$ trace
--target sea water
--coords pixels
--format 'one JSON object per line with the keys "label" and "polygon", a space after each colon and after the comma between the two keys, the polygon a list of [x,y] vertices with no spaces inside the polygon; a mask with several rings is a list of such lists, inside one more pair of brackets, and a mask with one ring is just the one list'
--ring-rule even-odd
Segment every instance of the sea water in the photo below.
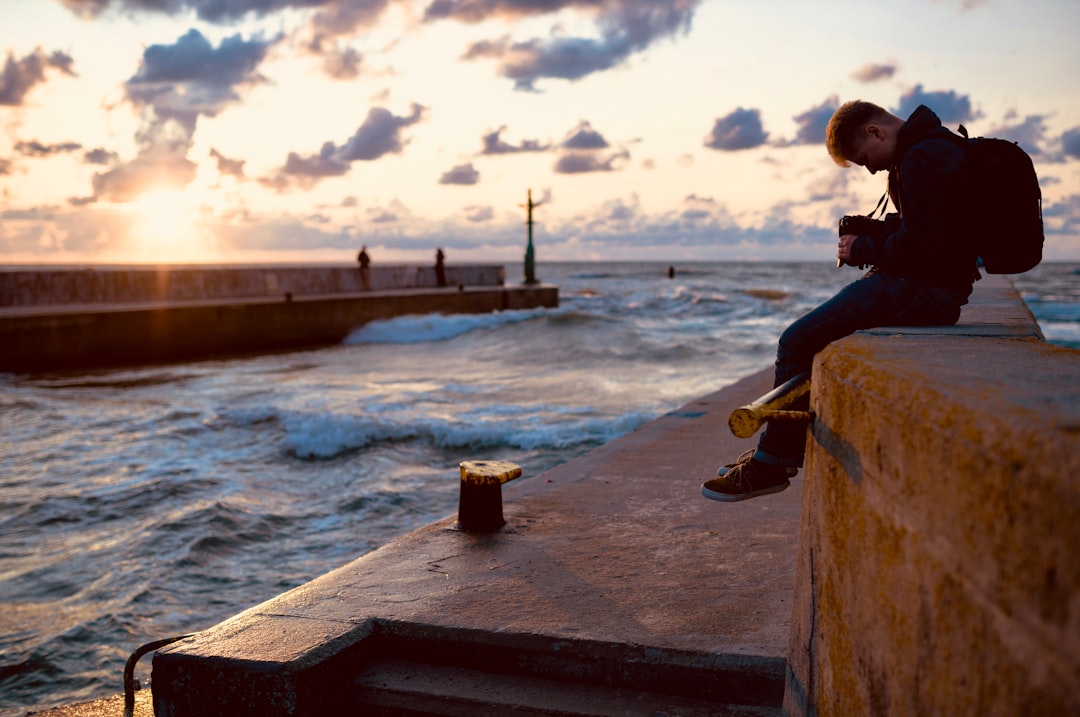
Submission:
{"label": "sea water", "polygon": [[[787,325],[859,275],[826,263],[677,264],[670,279],[667,264],[540,264],[537,276],[560,287],[560,307],[480,315],[408,316],[368,324],[337,346],[259,356],[117,370],[28,376],[0,375],[0,716],[119,693],[124,662],[136,647],[151,640],[203,629],[456,511],[459,461],[471,458],[506,459],[523,465],[525,480],[773,363],[778,335]],[[1080,349],[1080,264],[1046,264],[1014,280],[1051,341]],[[686,476],[688,501],[695,499],[698,476]],[[139,666],[145,682],[150,659]]]}

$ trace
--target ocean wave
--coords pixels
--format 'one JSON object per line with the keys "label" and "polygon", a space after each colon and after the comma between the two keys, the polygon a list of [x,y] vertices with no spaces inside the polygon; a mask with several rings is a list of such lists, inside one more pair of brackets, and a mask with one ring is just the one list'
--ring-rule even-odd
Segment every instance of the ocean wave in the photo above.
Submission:
{"label": "ocean wave", "polygon": [[489,314],[440,314],[412,315],[373,321],[351,333],[343,342],[348,345],[365,344],[407,344],[445,341],[480,329],[494,329],[505,325],[525,322],[542,316],[546,313],[546,309],[500,311]]}
{"label": "ocean wave", "polygon": [[635,429],[656,416],[649,412],[632,412],[615,416],[599,416],[592,409],[554,406],[523,406],[489,405],[464,411],[453,417],[441,417],[433,415],[383,415],[379,412],[354,415],[320,411],[278,410],[270,408],[242,409],[228,412],[227,420],[235,427],[256,428],[269,421],[275,422],[282,432],[281,441],[285,453],[304,460],[327,460],[352,452],[369,448],[377,444],[419,441],[443,450],[480,449],[503,447],[525,450],[560,449],[601,444]]}

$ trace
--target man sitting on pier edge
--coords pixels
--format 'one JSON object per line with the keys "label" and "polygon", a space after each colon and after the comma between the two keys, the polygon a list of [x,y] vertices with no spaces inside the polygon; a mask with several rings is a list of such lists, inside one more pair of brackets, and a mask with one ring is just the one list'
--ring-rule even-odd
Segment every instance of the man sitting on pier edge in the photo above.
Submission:
{"label": "man sitting on pier edge", "polygon": [[[778,340],[774,387],[811,369],[814,355],[833,341],[866,328],[903,325],[953,325],[957,320],[978,276],[977,252],[963,217],[965,206],[958,200],[964,149],[931,109],[920,105],[906,121],[871,103],[858,100],[842,104],[828,123],[826,143],[830,156],[839,166],[860,165],[872,173],[888,170],[888,194],[898,211],[857,234],[845,233],[839,237],[838,259],[849,266],[871,266],[871,271],[789,326]],[[807,429],[800,423],[770,423],[754,448],[718,470],[718,476],[702,484],[702,495],[713,500],[736,501],[784,490],[803,462]],[[792,410],[808,410],[810,400],[807,394]]]}

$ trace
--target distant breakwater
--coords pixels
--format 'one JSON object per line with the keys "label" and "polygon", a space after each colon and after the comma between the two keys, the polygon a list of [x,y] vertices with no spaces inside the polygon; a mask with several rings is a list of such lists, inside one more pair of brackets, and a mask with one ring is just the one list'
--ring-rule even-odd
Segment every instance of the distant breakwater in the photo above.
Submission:
{"label": "distant breakwater", "polygon": [[374,320],[413,314],[459,314],[558,306],[558,288],[547,284],[505,286],[505,269],[500,265],[446,266],[441,277],[433,267],[402,266],[360,267],[323,266],[295,267],[185,267],[53,269],[20,269],[0,271],[0,341],[7,347],[0,359],[0,372],[31,373],[193,360],[339,343],[352,331]]}

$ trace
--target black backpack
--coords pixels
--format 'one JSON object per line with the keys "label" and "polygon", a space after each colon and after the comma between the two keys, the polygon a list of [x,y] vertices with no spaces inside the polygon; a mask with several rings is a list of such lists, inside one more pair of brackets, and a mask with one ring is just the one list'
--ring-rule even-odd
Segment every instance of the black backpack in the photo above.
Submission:
{"label": "black backpack", "polygon": [[973,235],[986,272],[997,274],[1015,274],[1030,270],[1041,261],[1044,238],[1040,185],[1030,156],[1014,142],[995,138],[969,138],[965,127],[960,124],[959,129],[966,151],[964,165],[965,185],[964,199],[973,210]]}

